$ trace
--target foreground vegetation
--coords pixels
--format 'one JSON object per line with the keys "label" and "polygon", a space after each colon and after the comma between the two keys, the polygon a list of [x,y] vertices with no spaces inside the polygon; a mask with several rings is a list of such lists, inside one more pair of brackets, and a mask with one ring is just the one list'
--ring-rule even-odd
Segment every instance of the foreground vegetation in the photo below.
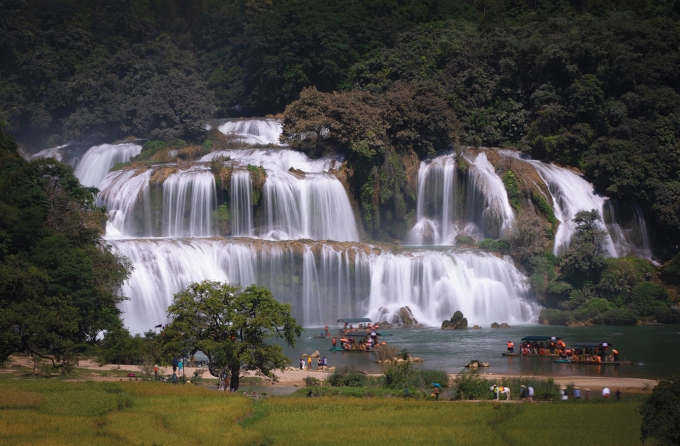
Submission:
{"label": "foreground vegetation", "polygon": [[253,403],[250,398],[195,386],[132,382],[96,382],[75,383],[46,380],[16,380],[5,376],[0,378],[0,444],[25,445],[94,445],[155,444],[168,446],[190,444],[214,445],[285,444],[346,444],[358,438],[370,438],[372,444],[417,444],[425,439],[432,444],[469,444],[490,445],[521,444],[562,445],[639,444],[641,416],[635,408],[641,403],[634,401],[559,402],[528,404],[456,403],[383,397],[373,398],[302,398],[296,397],[274,398]]}

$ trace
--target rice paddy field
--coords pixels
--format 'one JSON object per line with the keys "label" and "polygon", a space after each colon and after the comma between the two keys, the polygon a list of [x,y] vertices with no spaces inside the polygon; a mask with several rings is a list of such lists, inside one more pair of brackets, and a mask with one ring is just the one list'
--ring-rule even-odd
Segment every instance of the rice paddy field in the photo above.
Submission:
{"label": "rice paddy field", "polygon": [[196,445],[343,445],[368,442],[373,445],[526,445],[640,445],[639,434],[641,417],[636,410],[641,401],[612,401],[527,403],[451,402],[379,397],[366,398],[344,397],[306,398],[295,396],[255,401],[243,396],[219,392],[198,386],[162,384],[142,382],[67,382],[44,379],[34,380],[1,378],[0,382],[0,445],[145,445],[149,446]]}

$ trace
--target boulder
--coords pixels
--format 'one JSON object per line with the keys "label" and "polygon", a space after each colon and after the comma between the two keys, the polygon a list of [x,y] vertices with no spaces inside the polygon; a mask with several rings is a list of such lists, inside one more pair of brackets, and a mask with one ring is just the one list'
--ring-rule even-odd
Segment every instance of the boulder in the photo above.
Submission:
{"label": "boulder", "polygon": [[331,373],[335,372],[336,368],[334,365],[333,367],[329,367],[328,370],[328,372],[333,372]]}
{"label": "boulder", "polygon": [[468,329],[468,322],[461,311],[456,311],[450,320],[446,320],[442,322],[442,329]]}
{"label": "boulder", "polygon": [[478,325],[475,325],[471,328],[476,329],[481,329],[482,327]]}
{"label": "boulder", "polygon": [[421,328],[421,327],[408,306],[400,308],[398,314],[401,320],[401,324],[402,328]]}
{"label": "boulder", "polygon": [[475,369],[485,367],[489,367],[489,362],[483,363],[477,360],[472,360],[470,363],[465,365],[466,368]]}
{"label": "boulder", "polygon": [[316,351],[310,355],[312,356],[310,357],[314,358],[318,358],[320,355],[319,351]]}
{"label": "boulder", "polygon": [[502,323],[500,324],[496,322],[495,322],[491,324],[491,328],[502,329],[512,328],[506,323]]}

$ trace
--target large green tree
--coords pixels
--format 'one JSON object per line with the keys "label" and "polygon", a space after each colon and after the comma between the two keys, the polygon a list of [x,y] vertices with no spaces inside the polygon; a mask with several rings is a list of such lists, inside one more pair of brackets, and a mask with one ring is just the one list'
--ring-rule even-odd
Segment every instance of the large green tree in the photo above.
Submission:
{"label": "large green tree", "polygon": [[119,311],[115,305],[123,299],[119,289],[131,271],[129,262],[113,253],[101,238],[106,217],[104,210],[95,205],[95,189],[81,186],[70,168],[53,159],[45,159],[28,162],[21,158],[11,137],[0,131],[0,362],[13,353],[29,351],[35,354],[54,353],[53,359],[57,361],[83,342],[93,342],[101,331],[120,324]]}
{"label": "large green tree", "polygon": [[232,390],[238,390],[241,373],[245,371],[254,371],[268,378],[276,379],[273,369],[282,369],[290,362],[284,354],[282,346],[274,342],[272,338],[279,337],[288,345],[294,347],[296,338],[300,337],[302,328],[291,315],[291,305],[278,303],[268,289],[252,285],[243,290],[237,285],[208,281],[190,284],[187,289],[175,295],[174,301],[168,309],[168,315],[172,322],[164,329],[164,337],[168,351],[175,354],[203,352],[209,358],[209,372],[220,379],[219,389],[225,390],[227,376]]}

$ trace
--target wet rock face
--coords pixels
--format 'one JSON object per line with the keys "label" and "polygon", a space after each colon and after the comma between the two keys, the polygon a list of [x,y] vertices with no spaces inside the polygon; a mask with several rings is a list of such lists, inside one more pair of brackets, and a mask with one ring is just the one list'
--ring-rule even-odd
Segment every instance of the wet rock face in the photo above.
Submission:
{"label": "wet rock face", "polygon": [[404,307],[401,307],[398,313],[401,320],[401,328],[422,328],[422,325],[418,323],[411,310],[408,306]]}

